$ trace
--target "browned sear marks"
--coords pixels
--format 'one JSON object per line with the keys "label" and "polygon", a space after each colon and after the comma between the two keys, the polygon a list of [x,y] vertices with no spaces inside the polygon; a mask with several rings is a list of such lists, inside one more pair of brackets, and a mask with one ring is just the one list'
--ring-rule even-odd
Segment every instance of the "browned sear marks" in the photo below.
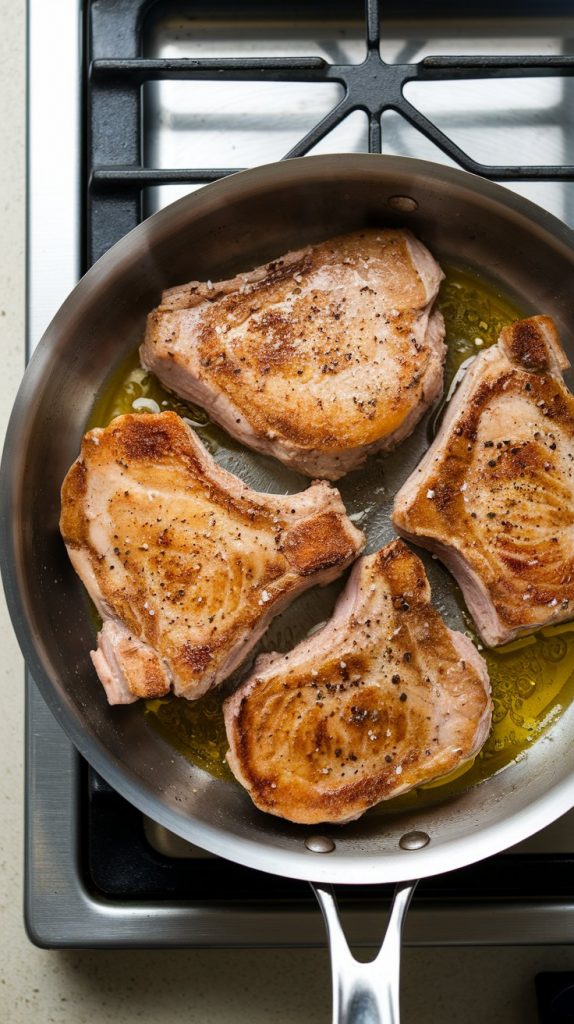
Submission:
{"label": "browned sear marks", "polygon": [[433,306],[443,273],[427,249],[406,230],[364,229],[289,253],[257,269],[224,281],[195,282],[165,291],[160,306],[150,313],[141,359],[169,389],[201,405],[231,434],[255,450],[271,454],[308,475],[336,479],[362,463],[369,452],[392,447],[409,434],[442,387],[445,347],[443,318]]}
{"label": "browned sear marks", "polygon": [[488,736],[491,718],[490,690],[485,664],[467,637],[449,630],[430,601],[430,590],[421,561],[400,541],[392,542],[381,551],[359,560],[327,626],[285,655],[261,656],[252,674],[224,704],[230,767],[260,809],[298,823],[348,822],[373,805],[447,773],[474,757]]}
{"label": "browned sear marks", "polygon": [[90,431],[84,438],[80,457],[71,468],[62,487],[61,529],[70,557],[104,620],[93,661],[111,703],[128,703],[140,696],[160,696],[171,690],[192,700],[229,675],[251,649],[274,615],[307,587],[328,582],[340,574],[362,548],[363,536],[348,520],[338,491],[321,482],[289,497],[257,493],[216,465],[190,428],[173,412],[119,416],[107,428]]}
{"label": "browned sear marks", "polygon": [[493,646],[526,632],[570,618],[574,615],[574,552],[571,542],[574,529],[574,398],[563,382],[561,371],[568,364],[551,318],[541,316],[518,321],[504,329],[497,344],[477,357],[452,400],[438,435],[424,459],[397,495],[393,517],[394,526],[404,535],[436,552],[459,580],[467,604],[483,640]]}

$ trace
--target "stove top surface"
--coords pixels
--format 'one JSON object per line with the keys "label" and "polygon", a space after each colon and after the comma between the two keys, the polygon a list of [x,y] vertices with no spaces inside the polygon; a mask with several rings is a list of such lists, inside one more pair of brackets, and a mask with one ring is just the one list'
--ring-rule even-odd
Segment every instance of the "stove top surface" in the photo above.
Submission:
{"label": "stove top surface", "polygon": [[[215,858],[175,837],[131,807],[91,771],[67,740],[31,680],[27,682],[27,778],[25,918],[29,936],[38,945],[59,947],[296,946],[323,945],[323,923],[307,884],[260,873]],[[571,813],[526,843],[486,862],[422,882],[406,921],[405,943],[416,945],[557,943],[570,941],[574,896],[574,855],[571,851],[574,817]],[[352,945],[377,946],[392,886],[339,889],[345,931]]]}
{"label": "stove top surface", "polygon": [[[389,3],[379,27],[375,4],[352,4],[291,3],[288,8],[260,3],[195,5],[182,3],[100,2],[85,5],[67,0],[59,8],[61,34],[55,34],[48,2],[33,0],[30,5],[30,100],[29,342],[31,347],[81,272],[146,215],[231,170],[305,153],[379,151],[462,165],[502,181],[574,226],[573,40],[574,18],[564,17],[565,4],[523,5],[520,18],[502,16],[498,5],[435,4],[430,19],[427,4],[413,4],[408,20],[400,17],[400,5]],[[26,917],[31,937],[42,945],[287,945],[323,943],[322,924],[305,884],[262,875],[213,858],[174,837],[127,805],[80,760],[29,680],[28,684]],[[409,919],[405,940],[417,943],[566,941],[573,901],[574,811],[509,854],[422,884]],[[378,890],[342,893],[350,941],[369,945],[379,939],[381,910],[390,894],[381,886]],[[44,182],[47,110],[58,94],[70,114],[71,130],[61,139],[69,176]],[[88,163],[83,177],[70,178],[84,144],[80,82],[86,87]],[[371,53],[380,92],[360,93],[357,70]],[[60,258],[47,268],[46,253],[56,222],[61,240]],[[46,91],[45,42],[50,23],[52,84]],[[82,35],[86,46],[82,61],[74,40]]]}

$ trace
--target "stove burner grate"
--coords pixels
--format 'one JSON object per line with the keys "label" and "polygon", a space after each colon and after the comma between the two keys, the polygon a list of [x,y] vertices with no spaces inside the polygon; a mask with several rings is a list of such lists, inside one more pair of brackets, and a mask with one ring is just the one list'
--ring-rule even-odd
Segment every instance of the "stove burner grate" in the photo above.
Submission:
{"label": "stove burner grate", "polygon": [[[88,171],[89,206],[87,232],[89,265],[142,219],[141,194],[146,187],[170,184],[200,184],[214,181],[244,168],[153,168],[142,165],[141,88],[146,82],[174,80],[203,81],[338,83],[343,89],[342,99],[284,155],[284,159],[304,156],[355,110],[366,112],[369,124],[368,147],[371,153],[381,153],[382,143],[381,115],[394,110],[464,170],[498,181],[574,181],[574,165],[489,165],[474,160],[403,95],[407,83],[529,77],[574,76],[574,55],[511,56],[427,56],[417,63],[387,64],[380,56],[380,0],[365,0],[366,57],[361,64],[334,64],[318,56],[300,57],[144,59],[140,55],[141,25],[151,5],[148,0],[99,0],[91,8],[89,49],[90,55],[87,89],[89,122]],[[494,15],[496,5],[486,2],[479,13]],[[551,3],[544,8],[548,17],[558,5]],[[120,46],[124,52],[122,57],[110,57]],[[396,5],[385,4],[385,15]],[[525,3],[522,15],[532,5]]]}

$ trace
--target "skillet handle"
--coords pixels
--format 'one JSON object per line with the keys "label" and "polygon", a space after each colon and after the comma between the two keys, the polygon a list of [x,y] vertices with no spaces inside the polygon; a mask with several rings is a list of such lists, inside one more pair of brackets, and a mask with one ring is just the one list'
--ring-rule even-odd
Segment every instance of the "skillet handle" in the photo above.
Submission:
{"label": "skillet handle", "polygon": [[400,1024],[399,1001],[399,989],[401,938],[404,921],[417,881],[399,883],[395,889],[386,931],[380,950],[375,959],[367,963],[358,962],[352,955],[342,928],[335,896],[332,886],[320,883],[310,883],[320,905],[326,924],[331,960],[333,1003],[333,1024]]}

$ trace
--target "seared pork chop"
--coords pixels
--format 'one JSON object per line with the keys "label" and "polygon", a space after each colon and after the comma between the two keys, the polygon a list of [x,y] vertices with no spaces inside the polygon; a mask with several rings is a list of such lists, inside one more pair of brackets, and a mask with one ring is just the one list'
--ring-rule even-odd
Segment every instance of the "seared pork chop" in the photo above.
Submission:
{"label": "seared pork chop", "polygon": [[491,719],[490,687],[485,663],[465,635],[449,630],[430,602],[430,589],[421,560],[397,539],[381,550],[358,561],[328,625],[285,655],[261,655],[253,673],[223,705],[230,749],[227,757],[233,772],[260,809],[298,823],[344,822],[357,818],[369,807],[448,773],[475,756],[488,736]]}
{"label": "seared pork chop", "polygon": [[561,371],[569,365],[552,320],[541,315],[511,324],[503,330],[496,345],[478,355],[452,399],[438,435],[419,466],[397,494],[392,521],[400,534],[437,553],[456,578],[480,634],[487,645],[498,645],[524,633],[574,616],[574,397],[563,383]]}
{"label": "seared pork chop", "polygon": [[129,703],[140,697],[164,696],[169,690],[193,700],[226,677],[240,664],[275,615],[305,589],[334,580],[363,547],[364,537],[348,520],[338,491],[321,482],[288,497],[255,492],[215,463],[189,427],[173,412],[159,415],[125,415],[113,420],[107,428],[89,431],[83,441],[80,456],[67,474],[62,490],[61,531],[72,562],[104,620],[93,662],[111,703]]}
{"label": "seared pork chop", "polygon": [[293,252],[255,270],[222,282],[193,283],[163,292],[161,305],[150,314],[140,359],[170,390],[205,407],[212,418],[247,446],[271,455],[307,475],[336,479],[362,463],[368,453],[389,449],[409,434],[443,387],[444,327],[442,316],[433,306],[443,274],[429,251],[406,230],[377,229],[356,232]]}

